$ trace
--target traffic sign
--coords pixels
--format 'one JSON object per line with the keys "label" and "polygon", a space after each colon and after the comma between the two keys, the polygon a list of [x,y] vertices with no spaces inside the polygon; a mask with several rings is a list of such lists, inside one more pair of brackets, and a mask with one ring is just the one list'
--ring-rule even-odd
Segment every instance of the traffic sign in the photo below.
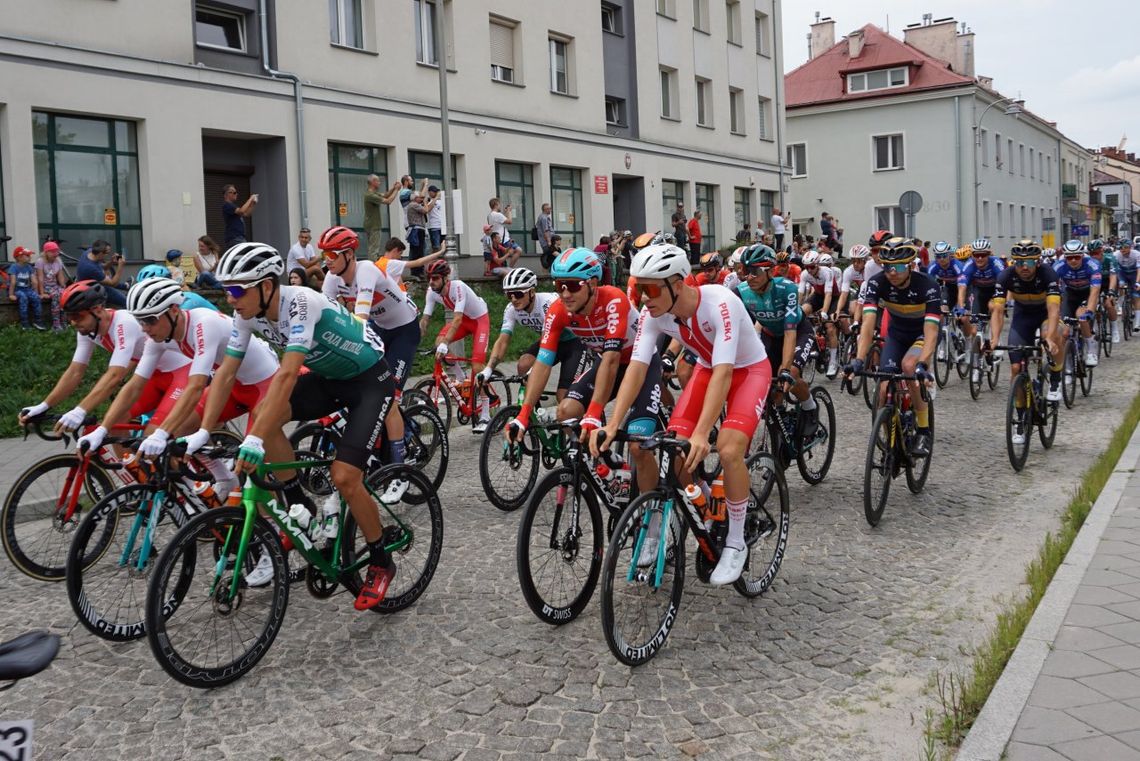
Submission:
{"label": "traffic sign", "polygon": [[916,191],[910,190],[903,193],[899,199],[899,207],[904,214],[911,215],[915,215],[921,210],[923,203],[922,196]]}

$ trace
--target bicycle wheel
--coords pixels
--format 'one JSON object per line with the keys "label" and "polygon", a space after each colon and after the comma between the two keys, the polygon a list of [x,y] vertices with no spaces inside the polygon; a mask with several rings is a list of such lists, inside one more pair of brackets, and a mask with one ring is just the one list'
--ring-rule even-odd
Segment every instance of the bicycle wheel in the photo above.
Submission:
{"label": "bicycle wheel", "polygon": [[110,474],[96,462],[90,463],[71,518],[64,518],[69,486],[79,470],[80,458],[73,454],[59,454],[44,459],[33,465],[14,482],[0,513],[0,536],[6,553],[18,570],[32,578],[44,581],[61,581],[65,578],[67,553],[75,531],[81,520],[94,505],[112,491],[114,483]]}
{"label": "bicycle wheel", "polygon": [[797,465],[801,475],[808,484],[815,485],[821,482],[826,476],[833,458],[835,447],[836,421],[834,406],[829,393],[822,387],[811,388],[811,393],[817,405],[819,426],[815,439],[802,448],[797,457]]}
{"label": "bicycle wheel", "polygon": [[1075,401],[1077,381],[1076,378],[1076,360],[1074,356],[1075,347],[1074,342],[1070,341],[1067,344],[1063,368],[1062,383],[1062,395],[1064,403],[1067,409],[1072,409],[1074,405]]}
{"label": "bicycle wheel", "polygon": [[1001,361],[995,359],[991,356],[990,361],[985,363],[985,373],[988,387],[991,391],[995,389],[1000,378]]}
{"label": "bicycle wheel", "polygon": [[[386,544],[401,543],[390,552],[398,568],[382,602],[371,610],[378,613],[393,613],[409,607],[426,591],[437,567],[443,546],[443,511],[437,493],[423,474],[408,465],[388,465],[365,476],[368,488],[377,494],[383,493],[392,479],[399,478],[410,481],[408,492],[426,496],[422,501],[411,501],[407,494],[396,505],[382,505],[380,512]],[[346,568],[368,553],[364,535],[358,531],[356,522],[349,511],[345,517],[341,543],[341,565]],[[363,584],[363,570],[350,574],[342,574],[347,588],[355,598]]]}
{"label": "bicycle wheel", "polygon": [[1097,337],[1101,352],[1106,358],[1111,356],[1112,349],[1111,328],[1106,311],[1102,310],[1098,310],[1096,320]]}
{"label": "bicycle wheel", "polygon": [[[431,485],[433,492],[438,490],[446,475],[449,461],[449,441],[442,419],[431,405],[417,405],[402,410],[405,428],[405,463],[423,473]],[[417,504],[427,497],[417,490],[409,488],[404,498]]]}
{"label": "bicycle wheel", "polygon": [[786,482],[771,455],[762,452],[751,455],[746,462],[750,475],[750,496],[745,526],[745,541],[750,551],[742,575],[734,584],[735,591],[747,597],[758,597],[770,587],[778,572],[785,554],[790,526],[790,503]]}
{"label": "bicycle wheel", "polygon": [[818,352],[818,348],[814,338],[813,337],[811,353],[801,369],[801,379],[810,386],[814,381],[816,374],[816,368]]}
{"label": "bicycle wheel", "polygon": [[[298,460],[329,460],[335,457],[340,434],[337,430],[324,427],[319,422],[313,421],[298,426],[289,437],[290,445],[296,454]],[[298,470],[297,475],[302,485],[310,495],[321,497],[327,496],[333,493],[334,488],[328,466],[315,466]]]}
{"label": "bicycle wheel", "polygon": [[[871,379],[861,376],[863,397],[868,409],[874,411],[878,400],[878,383]],[[878,366],[880,355],[880,347],[875,343],[869,351],[865,367],[866,372],[874,372],[878,370]]]}
{"label": "bicycle wheel", "polygon": [[581,481],[574,483],[572,469],[564,467],[546,473],[528,500],[520,522],[516,543],[516,564],[521,591],[528,606],[538,618],[548,624],[559,625],[572,621],[579,615],[592,597],[600,572],[605,539],[601,511],[594,491]]}
{"label": "bicycle wheel", "polygon": [[[68,600],[80,623],[94,635],[110,641],[129,641],[145,636],[145,604],[148,584],[158,555],[175,533],[180,523],[185,523],[183,509],[169,492],[161,492],[153,485],[132,484],[115,490],[91,509],[78,528],[69,550],[66,579]],[[170,588],[171,594],[165,603],[166,607],[177,605],[187,590],[191,577],[181,572]],[[150,548],[140,567],[140,557],[152,509],[161,511],[154,532],[149,534]]]}
{"label": "bicycle wheel", "polygon": [[413,391],[420,392],[427,396],[431,405],[435,407],[437,413],[444,423],[445,430],[449,432],[452,422],[452,401],[446,388],[442,385],[437,387],[434,380],[430,377],[422,380],[415,384]]}
{"label": "bicycle wheel", "polygon": [[[1026,463],[1029,450],[1029,443],[1032,432],[1032,413],[1027,405],[1031,394],[1028,376],[1020,372],[1012,383],[1007,403],[1006,424],[1006,437],[1007,452],[1011,465],[1015,471],[1020,472]],[[1014,438],[1015,434],[1021,436],[1021,444],[1015,443]]]}
{"label": "bicycle wheel", "polygon": [[953,349],[956,359],[956,370],[960,379],[966,379],[969,372],[969,354],[967,350],[967,344],[964,335],[956,328],[952,333],[952,343]]}
{"label": "bicycle wheel", "polygon": [[400,398],[400,406],[406,409],[423,404],[431,407],[435,406],[430,396],[419,389],[414,388],[410,388],[403,391]]}
{"label": "bicycle wheel", "polygon": [[[1050,449],[1054,442],[1057,428],[1059,403],[1046,401],[1043,395],[1035,397],[1036,415],[1039,439],[1045,449]],[[1044,383],[1049,382],[1044,379]]]}
{"label": "bicycle wheel", "polygon": [[983,380],[984,369],[980,349],[980,340],[976,335],[970,340],[969,359],[969,364],[970,368],[968,382],[971,398],[975,400],[979,398]]}
{"label": "bicycle wheel", "polygon": [[938,346],[935,353],[934,366],[934,372],[938,388],[945,388],[949,380],[952,362],[952,347],[947,326],[943,323],[939,332]]}
{"label": "bicycle wheel", "polygon": [[534,488],[538,478],[540,448],[537,436],[533,431],[528,431],[521,444],[507,444],[502,433],[508,423],[517,416],[521,408],[517,404],[500,409],[492,418],[480,441],[479,474],[482,487],[489,501],[497,508],[504,511],[512,511],[520,507]]}
{"label": "bicycle wheel", "polygon": [[[602,564],[601,602],[603,631],[610,650],[618,660],[629,666],[637,666],[650,660],[664,646],[677,615],[682,594],[685,571],[685,536],[687,528],[680,515],[680,506],[675,504],[676,496],[656,490],[640,495],[627,507],[616,525]],[[641,544],[652,528],[665,545],[655,562],[643,567],[638,565]]]}
{"label": "bicycle wheel", "polygon": [[889,493],[894,471],[895,448],[897,434],[893,406],[884,406],[877,411],[873,422],[865,460],[863,494],[865,518],[872,527],[877,525],[882,516]]}
{"label": "bicycle wheel", "polygon": [[930,445],[928,454],[921,458],[905,458],[905,472],[907,484],[911,492],[916,494],[920,493],[923,489],[929,473],[935,447],[936,436],[935,419],[935,406],[932,400],[928,405],[928,424],[930,436]]}
{"label": "bicycle wheel", "polygon": [[[270,648],[280,628],[288,604],[289,586],[289,565],[275,528],[264,518],[254,517],[246,559],[268,553],[273,571],[269,585],[252,589],[242,581],[234,597],[230,596],[238,544],[247,519],[245,507],[221,507],[203,512],[184,525],[157,558],[146,598],[146,636],[156,660],[169,675],[181,683],[198,688],[218,687],[235,681],[253,668]],[[179,585],[187,585],[184,595],[177,594]]]}

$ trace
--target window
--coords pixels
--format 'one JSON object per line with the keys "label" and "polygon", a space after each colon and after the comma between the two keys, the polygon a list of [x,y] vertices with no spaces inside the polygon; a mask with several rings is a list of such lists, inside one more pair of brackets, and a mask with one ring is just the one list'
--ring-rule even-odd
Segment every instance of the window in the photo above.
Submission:
{"label": "window", "polygon": [[696,92],[697,122],[698,126],[709,127],[713,127],[712,116],[712,105],[710,101],[711,91],[709,79],[696,78]]}
{"label": "window", "polygon": [[1013,139],[1009,138],[1007,142],[1008,170],[1010,175],[1014,175],[1014,162]]}
{"label": "window", "polygon": [[619,7],[603,2],[601,5],[601,18],[603,31],[619,35],[623,35],[623,29],[621,9]]}
{"label": "window", "polygon": [[656,0],[656,10],[658,14],[671,18],[676,18],[675,0]]}
{"label": "window", "polygon": [[491,76],[492,80],[507,83],[515,83],[515,47],[514,43],[515,27],[507,22],[492,18],[490,22],[490,44]]}
{"label": "window", "polygon": [[760,215],[759,220],[765,229],[769,227],[771,218],[775,209],[776,197],[776,191],[761,190],[760,193]]}
{"label": "window", "polygon": [[661,113],[662,117],[670,119],[679,119],[678,107],[677,76],[676,70],[663,67],[660,69],[661,91],[661,100],[662,104]]}
{"label": "window", "polygon": [[756,51],[758,55],[770,56],[768,22],[768,15],[758,12],[755,15]]}
{"label": "window", "polygon": [[758,129],[760,140],[767,140],[771,139],[771,132],[769,124],[770,100],[761,96],[758,100]]}
{"label": "window", "polygon": [[1015,228],[1015,205],[1012,203],[1007,204],[1009,215],[1009,233],[1010,237],[1016,237]]}
{"label": "window", "polygon": [[61,115],[32,111],[37,213],[40,237],[48,236],[64,241],[73,249],[89,246],[95,239],[104,239],[131,261],[143,258],[138,158],[135,122]]}
{"label": "window", "polygon": [[752,193],[751,189],[738,187],[734,189],[734,215],[735,231],[738,236],[740,231],[748,230],[750,234],[752,229],[751,199]]}
{"label": "window", "polygon": [[245,15],[199,5],[195,11],[195,44],[240,52],[247,52]]}
{"label": "window", "polygon": [[709,0],[693,0],[693,29],[707,33],[709,32]]}
{"label": "window", "polygon": [[[380,178],[380,191],[387,191],[389,187],[387,169],[387,152],[385,148],[368,146],[328,143],[328,154],[330,198],[333,224],[349,227],[359,232],[364,231],[364,209],[362,196],[366,189],[368,176],[374,174]],[[381,203],[381,237],[386,239],[391,233],[389,206]],[[342,203],[346,213],[341,214]]]}
{"label": "window", "polygon": [[[422,151],[408,151],[409,173],[418,183],[423,179],[427,179],[429,183],[443,188],[443,165],[442,154],[434,152]],[[457,176],[457,155],[451,154],[451,184],[453,188],[458,187]],[[456,245],[462,250],[462,235],[455,235]],[[446,215],[443,223],[446,224]]]}
{"label": "window", "polygon": [[626,103],[625,99],[607,96],[605,99],[605,115],[607,124],[619,126],[627,126],[626,113]]}
{"label": "window", "polygon": [[1003,204],[1000,202],[996,202],[996,229],[997,237],[1003,237],[1003,225],[1004,221],[1003,212]]}
{"label": "window", "polygon": [[995,168],[999,170],[1003,169],[1002,148],[1002,141],[1000,133],[995,134],[994,145]]}
{"label": "window", "polygon": [[1040,182],[1045,183],[1045,164],[1043,151],[1038,151],[1037,157],[1038,161],[1037,168],[1037,175]]}
{"label": "window", "polygon": [[981,146],[981,162],[982,166],[989,166],[989,146],[987,138],[988,134],[986,130],[982,129],[980,132],[979,142]]}
{"label": "window", "polygon": [[572,94],[572,79],[571,75],[572,63],[572,43],[568,38],[554,37],[549,37],[548,42],[550,65],[550,88],[552,92],[568,95]]}
{"label": "window", "polygon": [[667,231],[673,229],[672,220],[672,215],[676,210],[677,202],[683,202],[683,195],[684,183],[681,181],[667,180],[663,179],[661,183],[662,189],[663,213],[663,223],[662,230]]}
{"label": "window", "polygon": [[1020,221],[1021,237],[1024,238],[1027,234],[1027,227],[1026,206],[1021,204],[1020,209]]}
{"label": "window", "polygon": [[848,75],[848,92],[853,93],[900,87],[906,86],[909,80],[907,67],[898,67],[889,69],[857,73]]}
{"label": "window", "polygon": [[1024,144],[1019,144],[1019,167],[1020,175],[1024,177],[1026,173],[1025,148]]}
{"label": "window", "polygon": [[551,200],[554,231],[561,236],[563,250],[585,243],[584,232],[583,205],[581,177],[581,170],[577,169],[552,166],[550,170]]}
{"label": "window", "polygon": [[1114,193],[1112,194],[1107,194],[1105,197],[1105,205],[1112,207],[1116,207],[1120,205],[1119,200],[1119,193]]}
{"label": "window", "polygon": [[1031,147],[1029,150],[1029,164],[1030,178],[1035,180],[1036,176],[1035,153],[1035,149]]}
{"label": "window", "polygon": [[437,11],[437,4],[431,0],[413,0],[415,23],[416,51],[416,60],[420,63],[439,66],[438,55],[435,36],[435,15]]}
{"label": "window", "polygon": [[525,252],[531,254],[536,252],[536,242],[531,240],[529,232],[536,216],[534,197],[533,166],[529,164],[501,161],[495,161],[496,193],[504,207],[509,203],[512,207],[511,217],[512,222],[508,229],[511,239],[523,247]]}
{"label": "window", "polygon": [[1046,175],[1048,179],[1048,184],[1052,184],[1052,175],[1051,156],[1046,156]]}
{"label": "window", "polygon": [[990,205],[988,200],[984,200],[982,203],[982,227],[979,231],[980,235],[985,236],[989,234],[990,226]]}
{"label": "window", "polygon": [[739,0],[726,0],[727,34],[727,41],[732,44],[741,45],[742,42],[740,4]]}
{"label": "window", "polygon": [[702,218],[699,222],[702,233],[701,251],[704,252],[717,250],[716,231],[716,186],[707,184],[696,183],[695,188],[695,209],[701,212]]}
{"label": "window", "polygon": [[[786,163],[790,168],[792,177],[807,177],[806,143],[796,143],[786,145],[787,154]],[[888,228],[876,228],[879,229],[890,229]]]}
{"label": "window", "polygon": [[874,208],[875,222],[875,229],[892,231],[899,235],[901,231],[905,231],[905,218],[899,206],[882,206]]}
{"label": "window", "polygon": [[873,136],[873,171],[904,169],[903,134]]}
{"label": "window", "polygon": [[729,94],[730,106],[730,131],[734,134],[745,135],[745,121],[743,111],[743,91],[735,88],[730,88]]}
{"label": "window", "polygon": [[330,39],[332,43],[355,48],[363,48],[363,27],[361,5],[361,0],[329,0],[330,24]]}

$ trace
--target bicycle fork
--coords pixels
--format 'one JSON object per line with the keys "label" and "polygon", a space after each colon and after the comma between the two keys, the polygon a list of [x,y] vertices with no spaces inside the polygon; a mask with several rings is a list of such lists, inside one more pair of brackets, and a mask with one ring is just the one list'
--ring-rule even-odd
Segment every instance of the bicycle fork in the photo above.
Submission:
{"label": "bicycle fork", "polygon": [[160,489],[144,502],[143,509],[137,510],[119,562],[120,567],[132,564],[132,553],[145,519],[146,526],[142,539],[142,545],[138,554],[134,559],[133,563],[135,570],[143,571],[152,550],[157,523],[161,513],[160,507],[166,494]]}
{"label": "bicycle fork", "polygon": [[[657,547],[657,556],[654,563],[653,587],[658,590],[661,586],[665,563],[668,524],[674,502],[674,498],[668,498],[660,510],[661,516],[659,528],[660,535]],[[627,576],[627,582],[633,582],[638,579],[638,564],[642,547],[648,535],[653,515],[657,511],[652,509],[646,512],[639,527]],[[706,551],[708,547],[702,547],[702,551]],[[699,543],[704,541],[698,538]]]}

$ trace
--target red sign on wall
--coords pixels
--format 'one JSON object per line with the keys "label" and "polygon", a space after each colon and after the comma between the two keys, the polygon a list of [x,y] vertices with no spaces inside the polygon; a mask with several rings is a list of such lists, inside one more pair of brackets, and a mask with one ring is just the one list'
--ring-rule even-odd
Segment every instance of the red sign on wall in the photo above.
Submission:
{"label": "red sign on wall", "polygon": [[594,175],[594,190],[595,194],[608,194],[608,175]]}

